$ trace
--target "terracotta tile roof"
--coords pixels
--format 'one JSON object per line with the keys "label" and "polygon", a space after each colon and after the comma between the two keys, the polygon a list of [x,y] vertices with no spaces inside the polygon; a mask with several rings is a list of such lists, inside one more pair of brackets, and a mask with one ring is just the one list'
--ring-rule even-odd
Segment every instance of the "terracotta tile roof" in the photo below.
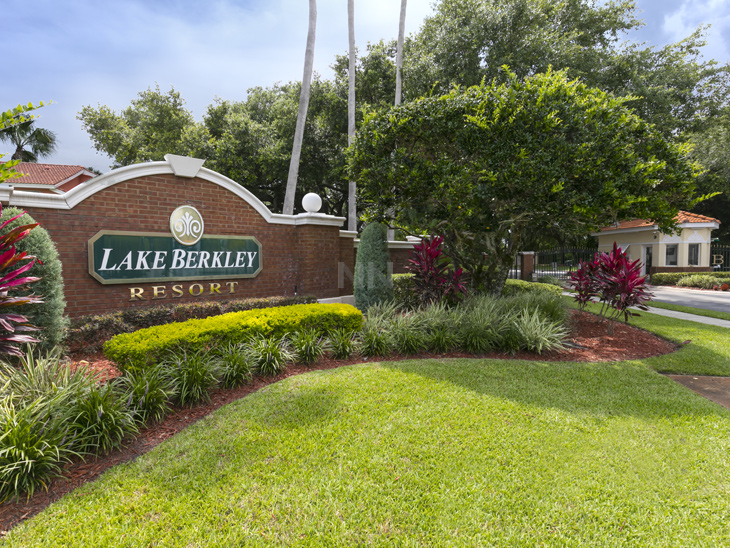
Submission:
{"label": "terracotta tile roof", "polygon": [[69,165],[47,164],[22,162],[15,166],[15,171],[26,174],[25,176],[9,179],[5,182],[12,184],[23,185],[29,184],[54,186],[75,176],[84,173],[94,176],[85,167],[77,165]]}
{"label": "terracotta tile roof", "polygon": [[[654,226],[655,223],[648,220],[640,219],[636,219],[634,220],[622,221],[614,225],[601,228],[600,232],[607,232],[615,230],[621,230]],[[706,216],[680,210],[676,218],[679,224],[692,223],[709,223],[714,222],[720,224],[719,220]]]}

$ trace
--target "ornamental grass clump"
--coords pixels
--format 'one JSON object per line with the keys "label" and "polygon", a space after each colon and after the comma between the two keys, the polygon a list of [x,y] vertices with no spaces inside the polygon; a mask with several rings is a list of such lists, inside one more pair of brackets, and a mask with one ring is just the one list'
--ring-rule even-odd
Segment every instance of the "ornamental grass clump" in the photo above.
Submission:
{"label": "ornamental grass clump", "polygon": [[519,348],[539,354],[552,350],[559,350],[564,348],[563,341],[569,332],[560,324],[552,321],[548,318],[542,317],[536,308],[531,312],[527,309],[523,309],[513,321],[515,331],[517,335],[518,344]]}
{"label": "ornamental grass clump", "polygon": [[420,313],[403,313],[392,318],[389,328],[389,333],[393,349],[398,353],[407,355],[419,353],[427,350],[427,334],[426,329],[427,325]]}
{"label": "ornamental grass clump", "polygon": [[292,334],[290,338],[293,351],[296,361],[306,365],[314,363],[324,355],[328,348],[328,339],[312,328],[307,328]]}
{"label": "ornamental grass clump", "polygon": [[70,434],[74,436],[73,448],[80,453],[105,454],[121,445],[122,441],[127,434],[137,434],[138,429],[134,419],[134,415],[128,405],[132,402],[122,400],[121,394],[112,383],[101,385],[93,384],[87,389],[79,392],[74,403],[69,410],[68,421],[70,428]]}
{"label": "ornamental grass clump", "polygon": [[242,344],[229,343],[214,351],[214,355],[217,362],[217,368],[219,377],[220,385],[225,388],[232,388],[251,382],[253,362],[250,355]]}
{"label": "ornamental grass clump", "polygon": [[158,422],[166,416],[170,409],[168,401],[174,394],[174,384],[166,368],[159,366],[137,371],[129,371],[112,381],[119,389],[122,401],[127,402],[133,418],[137,424],[143,425],[152,422]]}
{"label": "ornamental grass clump", "polygon": [[290,349],[288,341],[284,338],[271,335],[265,335],[259,334],[252,337],[246,344],[246,350],[249,354],[255,371],[259,374],[265,376],[274,376],[285,371],[288,363],[294,361],[294,356]]}
{"label": "ornamental grass clump", "polygon": [[71,369],[70,364],[61,361],[59,350],[35,355],[32,348],[28,345],[17,366],[4,362],[0,362],[0,397],[11,400],[16,407],[28,406],[33,402],[43,402],[50,408],[50,412],[58,413],[69,406],[73,401],[78,393],[90,387],[93,382],[92,378],[84,368]]}
{"label": "ornamental grass clump", "polygon": [[48,415],[46,401],[40,399],[23,407],[17,407],[10,398],[3,398],[0,402],[0,503],[14,497],[18,500],[22,493],[26,493],[29,499],[38,488],[47,489],[48,483],[52,478],[60,475],[62,463],[70,460],[76,453],[69,448],[71,438],[68,434],[69,428],[60,420],[51,419]]}
{"label": "ornamental grass clump", "polygon": [[174,398],[180,406],[191,406],[201,401],[210,402],[210,397],[209,391],[218,384],[218,377],[217,364],[210,352],[206,350],[189,350],[181,349],[171,353],[162,363],[165,370],[172,382]]}
{"label": "ornamental grass clump", "polygon": [[329,347],[332,357],[336,359],[347,359],[358,353],[358,343],[357,332],[341,328],[330,331],[328,336],[329,342]]}

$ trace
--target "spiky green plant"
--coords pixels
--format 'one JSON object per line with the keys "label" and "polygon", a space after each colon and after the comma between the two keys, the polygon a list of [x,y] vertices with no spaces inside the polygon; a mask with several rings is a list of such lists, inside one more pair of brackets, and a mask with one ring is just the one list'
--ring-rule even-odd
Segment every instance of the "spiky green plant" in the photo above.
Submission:
{"label": "spiky green plant", "polygon": [[252,367],[253,365],[251,357],[242,344],[237,344],[231,343],[220,348],[215,351],[215,358],[218,363],[218,372],[221,386],[228,388],[234,387],[248,383],[252,377]]}
{"label": "spiky green plant", "polygon": [[159,422],[169,411],[170,407],[168,401],[174,393],[174,384],[167,370],[162,365],[144,369],[127,371],[123,376],[114,379],[113,383],[118,386],[122,400],[127,402],[134,419],[138,424],[146,424],[150,422]]}
{"label": "spiky green plant", "polygon": [[328,340],[322,335],[312,328],[308,328],[296,332],[291,335],[291,342],[296,360],[301,363],[306,364],[310,364],[315,362],[321,358],[327,350]]}
{"label": "spiky green plant", "polygon": [[162,365],[173,384],[174,397],[180,406],[192,405],[201,401],[210,402],[209,390],[216,386],[218,382],[216,362],[208,351],[203,350],[191,351],[182,349],[171,353],[163,360]]}
{"label": "spiky green plant", "polygon": [[347,359],[349,358],[358,352],[358,340],[355,332],[340,328],[340,329],[333,330],[328,334],[329,342],[329,346],[333,358],[338,359]]}
{"label": "spiky green plant", "polygon": [[273,336],[268,336],[259,334],[251,338],[246,347],[256,371],[263,376],[276,375],[285,371],[288,363],[293,361],[294,357],[291,351],[287,340]]}

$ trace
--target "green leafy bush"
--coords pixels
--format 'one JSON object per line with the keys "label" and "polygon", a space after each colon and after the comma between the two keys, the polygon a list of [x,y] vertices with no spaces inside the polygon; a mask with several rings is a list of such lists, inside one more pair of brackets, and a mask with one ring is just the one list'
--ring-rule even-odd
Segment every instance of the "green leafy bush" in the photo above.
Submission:
{"label": "green leafy bush", "polygon": [[688,287],[704,289],[713,289],[713,287],[722,283],[722,279],[712,276],[701,274],[695,274],[680,278],[676,283],[677,286],[682,287]]}
{"label": "green leafy bush", "polygon": [[209,390],[216,386],[218,382],[216,362],[208,351],[200,349],[187,351],[184,348],[170,353],[162,363],[162,367],[172,381],[174,398],[180,406],[192,405],[202,401],[209,402],[210,398]]}
{"label": "green leafy bush", "polygon": [[221,303],[207,301],[175,305],[166,305],[132,308],[107,314],[86,316],[73,320],[66,341],[72,350],[94,352],[101,350],[103,344],[117,334],[133,332],[139,329],[181,321],[204,318],[225,313],[292,305],[317,303],[317,299],[312,296],[304,296],[255,298],[236,300]]}
{"label": "green leafy bush", "polygon": [[118,335],[104,345],[104,351],[107,357],[124,369],[146,366],[158,362],[164,354],[174,349],[180,348],[194,351],[216,345],[242,342],[255,333],[280,337],[304,328],[312,328],[324,333],[337,328],[356,330],[362,325],[362,314],[352,306],[343,304],[308,304],[230,313],[214,317],[158,326]]}
{"label": "green leafy bush", "polygon": [[393,295],[393,287],[391,275],[388,269],[390,258],[386,235],[388,230],[382,223],[370,223],[362,233],[357,251],[354,279],[354,294],[356,307],[364,311],[375,304],[391,300]]}
{"label": "green leafy bush", "polygon": [[138,430],[132,413],[112,383],[101,385],[93,384],[87,389],[79,392],[74,403],[69,412],[70,434],[74,436],[73,447],[81,453],[105,454],[120,446],[125,435],[137,433]]}
{"label": "green leafy bush", "polygon": [[0,503],[14,497],[19,498],[20,494],[26,493],[29,499],[38,488],[47,488],[47,483],[51,478],[60,475],[62,462],[69,460],[74,453],[68,449],[68,437],[60,421],[50,421],[46,413],[45,402],[39,400],[24,407],[17,408],[9,398],[3,398],[0,402]]}
{"label": "green leafy bush", "polygon": [[401,310],[413,310],[419,307],[419,300],[415,292],[415,279],[413,274],[408,273],[406,274],[395,274],[392,276],[393,284],[393,300]]}
{"label": "green leafy bush", "polygon": [[273,376],[285,371],[288,363],[293,361],[294,357],[286,340],[282,336],[258,334],[251,338],[246,347],[255,369],[260,375],[269,376]]}
{"label": "green leafy bush", "polygon": [[[18,306],[18,313],[26,316],[30,323],[42,329],[34,334],[39,340],[39,348],[43,351],[47,351],[62,343],[70,321],[64,316],[66,303],[64,295],[64,284],[62,274],[62,265],[55,245],[47,231],[38,225],[22,239],[15,243],[16,252],[20,253],[24,252],[38,258],[26,275],[40,278],[33,285],[32,292],[42,298],[42,302]],[[17,215],[22,215],[7,225],[8,230],[24,225],[34,224],[36,222],[30,215],[15,207],[3,208],[0,218],[0,222],[6,221]],[[30,295],[31,290],[16,292],[20,295]]]}
{"label": "green leafy bush", "polygon": [[523,280],[507,279],[502,294],[504,296],[511,296],[523,292],[547,292],[557,296],[562,295],[562,288],[550,284],[535,282],[528,282]]}

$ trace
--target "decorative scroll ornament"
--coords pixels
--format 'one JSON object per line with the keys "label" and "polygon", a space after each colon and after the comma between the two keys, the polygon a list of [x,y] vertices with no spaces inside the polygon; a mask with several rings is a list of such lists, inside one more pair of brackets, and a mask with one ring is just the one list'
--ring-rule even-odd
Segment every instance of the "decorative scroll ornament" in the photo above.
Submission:
{"label": "decorative scroll ornament", "polygon": [[202,215],[192,206],[185,205],[179,207],[172,212],[170,219],[170,229],[173,236],[177,241],[183,245],[189,246],[195,244],[202,238],[204,230],[204,225]]}

